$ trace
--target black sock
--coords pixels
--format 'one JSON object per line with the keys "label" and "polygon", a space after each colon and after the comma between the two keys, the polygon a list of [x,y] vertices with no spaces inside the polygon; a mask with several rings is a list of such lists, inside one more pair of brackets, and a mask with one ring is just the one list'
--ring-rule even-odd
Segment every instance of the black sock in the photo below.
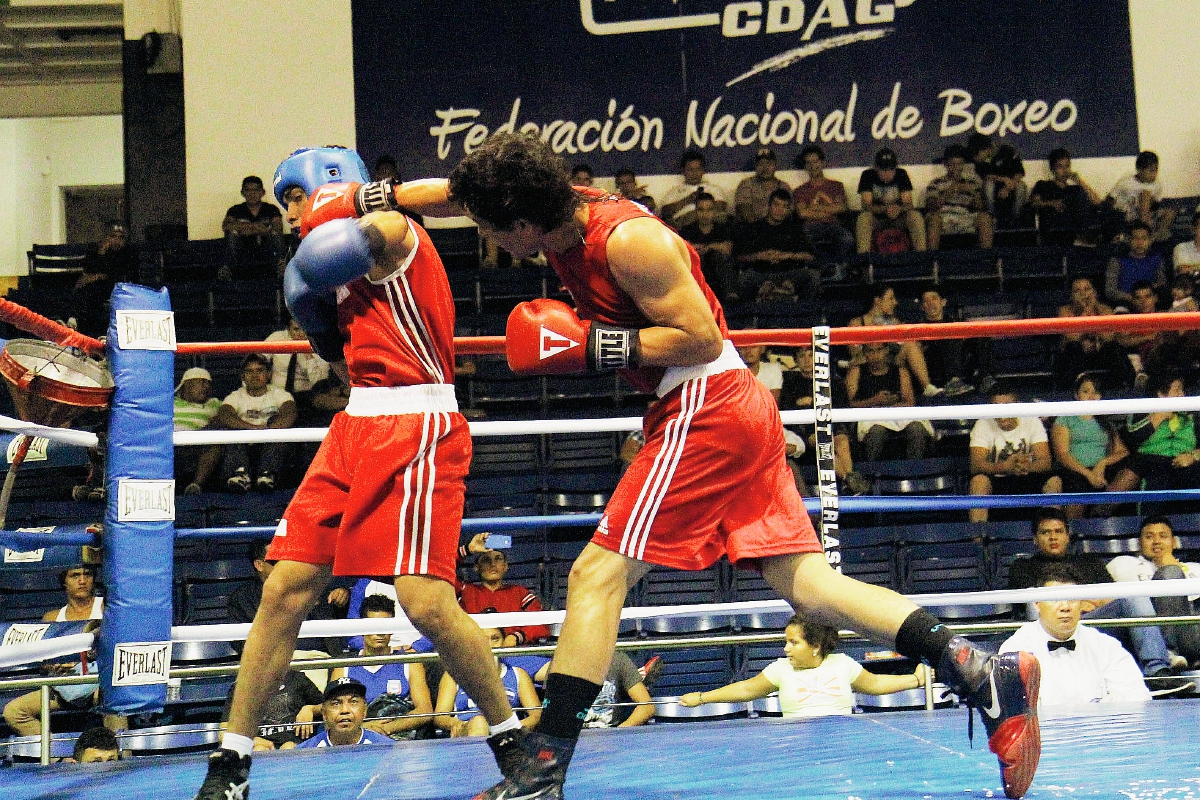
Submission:
{"label": "black sock", "polygon": [[901,625],[896,637],[896,650],[904,657],[922,661],[933,666],[938,665],[943,653],[954,634],[935,617],[924,609],[917,609],[912,612]]}
{"label": "black sock", "polygon": [[546,681],[546,704],[536,730],[549,735],[566,739],[577,739],[583,726],[583,721],[589,708],[593,705],[602,687],[599,685],[578,677],[551,672]]}

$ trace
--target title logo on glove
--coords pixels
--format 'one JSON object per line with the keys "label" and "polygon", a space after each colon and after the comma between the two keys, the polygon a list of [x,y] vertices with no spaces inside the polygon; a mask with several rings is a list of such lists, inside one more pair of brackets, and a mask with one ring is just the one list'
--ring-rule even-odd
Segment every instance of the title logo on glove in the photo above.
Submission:
{"label": "title logo on glove", "polygon": [[539,360],[545,360],[582,344],[567,337],[550,330],[544,326],[540,326],[540,339]]}
{"label": "title logo on glove", "polygon": [[319,189],[312,199],[311,210],[315,211],[331,201],[340,197],[343,193],[340,187],[323,187]]}

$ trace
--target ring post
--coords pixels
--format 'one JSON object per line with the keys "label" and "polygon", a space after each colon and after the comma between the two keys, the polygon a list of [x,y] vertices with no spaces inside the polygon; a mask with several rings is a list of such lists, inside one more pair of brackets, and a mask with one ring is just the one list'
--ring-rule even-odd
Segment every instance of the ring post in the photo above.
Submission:
{"label": "ring post", "polygon": [[40,699],[40,720],[41,724],[40,739],[40,763],[44,766],[50,764],[51,748],[51,714],[50,710],[51,690],[49,684],[42,684],[39,691]]}
{"label": "ring post", "polygon": [[107,593],[97,655],[103,709],[123,715],[161,710],[165,701],[171,649],[174,508],[173,451],[172,440],[175,331],[168,292],[122,283],[114,288],[107,351],[115,387],[110,418],[107,454],[107,505],[104,535],[104,581]]}

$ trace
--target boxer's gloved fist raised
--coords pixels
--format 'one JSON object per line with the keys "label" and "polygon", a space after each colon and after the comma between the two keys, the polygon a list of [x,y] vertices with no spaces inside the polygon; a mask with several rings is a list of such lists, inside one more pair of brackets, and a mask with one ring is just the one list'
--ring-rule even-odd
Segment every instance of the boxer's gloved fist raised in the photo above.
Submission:
{"label": "boxer's gloved fist raised", "polygon": [[368,273],[385,246],[382,234],[369,221],[353,219],[334,219],[318,227],[302,240],[288,268],[294,267],[306,285],[316,292],[326,292]]}
{"label": "boxer's gloved fist raised", "polygon": [[558,300],[538,299],[519,304],[509,315],[506,332],[506,353],[510,369],[517,375],[536,375],[563,374],[638,367],[640,352],[639,330],[619,328],[580,319],[570,307]]}
{"label": "boxer's gloved fist raised", "polygon": [[395,210],[400,207],[396,203],[394,193],[397,183],[390,179],[382,181],[360,184],[355,182],[326,184],[318,188],[309,198],[300,220],[300,234],[303,239],[316,227],[333,219],[360,217],[372,212]]}
{"label": "boxer's gloved fist raised", "polygon": [[283,285],[285,301],[290,314],[305,332],[316,354],[330,363],[344,360],[344,339],[338,326],[336,296],[331,292],[316,292],[305,282],[294,260],[288,266],[284,274]]}

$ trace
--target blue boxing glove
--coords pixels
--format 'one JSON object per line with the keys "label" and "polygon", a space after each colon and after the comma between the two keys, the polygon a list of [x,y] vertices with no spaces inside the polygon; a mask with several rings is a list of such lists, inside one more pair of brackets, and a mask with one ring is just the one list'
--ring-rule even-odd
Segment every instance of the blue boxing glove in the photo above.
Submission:
{"label": "blue boxing glove", "polygon": [[338,326],[336,297],[333,291],[315,291],[306,283],[294,258],[285,271],[283,285],[286,305],[292,316],[305,332],[316,354],[326,361],[333,363],[346,359],[343,350],[345,343]]}
{"label": "blue boxing glove", "polygon": [[355,219],[342,218],[328,221],[314,228],[302,241],[289,267],[294,265],[305,285],[312,291],[320,293],[329,291],[368,273],[374,262],[374,254],[382,253],[384,245],[382,234],[372,225]]}

